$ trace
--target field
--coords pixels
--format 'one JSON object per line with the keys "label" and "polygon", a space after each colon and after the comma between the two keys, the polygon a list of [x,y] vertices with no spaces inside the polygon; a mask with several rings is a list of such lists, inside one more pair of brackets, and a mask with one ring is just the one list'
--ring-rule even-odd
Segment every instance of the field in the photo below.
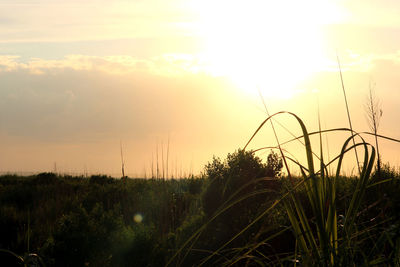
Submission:
{"label": "field", "polygon": [[[374,169],[367,180],[357,207],[352,206],[360,186],[360,177],[335,177],[334,200],[321,194],[322,206],[320,210],[325,229],[320,229],[317,208],[312,203],[314,197],[310,195],[309,180],[299,177],[284,177],[280,174],[284,164],[278,154],[270,153],[265,164],[251,152],[237,150],[225,159],[214,158],[205,168],[202,176],[176,180],[172,179],[115,179],[105,176],[80,177],[58,176],[50,172],[28,177],[5,175],[0,177],[0,257],[2,264],[19,266],[32,264],[38,266],[180,266],[203,265],[207,266],[224,265],[242,266],[305,265],[337,266],[360,265],[397,265],[400,259],[400,174],[388,166],[383,165],[379,173]],[[333,181],[331,177],[318,175],[318,180]],[[329,226],[332,214],[337,227]],[[354,214],[350,225],[347,220]],[[332,187],[326,190],[332,195]]]}

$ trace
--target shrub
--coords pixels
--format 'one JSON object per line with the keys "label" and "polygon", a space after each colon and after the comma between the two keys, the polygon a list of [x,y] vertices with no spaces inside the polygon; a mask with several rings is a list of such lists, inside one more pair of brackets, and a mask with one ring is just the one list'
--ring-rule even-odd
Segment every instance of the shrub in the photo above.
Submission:
{"label": "shrub", "polygon": [[35,179],[34,178],[33,183],[40,185],[49,184],[54,184],[60,182],[60,181],[55,173],[44,172],[37,175]]}
{"label": "shrub", "polygon": [[115,183],[115,179],[107,176],[105,175],[92,175],[89,180],[91,184],[98,184],[103,185]]}
{"label": "shrub", "polygon": [[254,155],[254,153],[238,149],[235,153],[228,154],[226,161],[214,157],[212,162],[207,164],[205,168],[205,173],[208,177],[210,182],[203,196],[203,207],[206,214],[210,216],[226,201],[235,193],[238,197],[258,189],[268,186],[274,187],[277,184],[276,181],[271,182],[261,181],[260,178],[267,177],[279,177],[282,167],[282,162],[279,158],[276,153],[272,152],[267,156],[267,163],[263,163],[260,158]]}

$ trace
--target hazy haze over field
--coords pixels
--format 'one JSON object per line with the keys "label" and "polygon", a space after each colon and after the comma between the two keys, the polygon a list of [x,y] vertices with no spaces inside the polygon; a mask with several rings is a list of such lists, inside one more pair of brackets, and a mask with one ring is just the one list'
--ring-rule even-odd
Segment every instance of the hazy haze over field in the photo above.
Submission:
{"label": "hazy haze over field", "polygon": [[[122,144],[128,174],[141,176],[146,172],[149,177],[152,158],[156,162],[156,146],[161,161],[163,147],[165,161],[168,136],[170,141],[169,165],[170,173],[198,172],[213,155],[222,156],[244,145],[266,115],[257,91],[259,87],[271,113],[285,110],[294,112],[304,119],[310,131],[317,130],[317,110],[319,102],[323,128],[348,127],[336,58],[336,50],[340,57],[355,131],[369,131],[364,108],[370,83],[375,84],[375,94],[381,101],[383,112],[379,133],[400,139],[400,44],[400,3],[396,1],[274,1],[184,1],[176,0],[124,1],[120,0],[64,1],[44,0],[28,1],[2,0],[0,7],[0,171],[53,171],[55,161],[58,171],[83,173],[86,168],[87,172],[120,174],[120,140]],[[383,162],[400,165],[399,144],[380,141]],[[339,151],[345,135],[328,135],[330,158]],[[251,147],[276,145],[268,129]],[[280,122],[298,134],[300,129],[283,115]],[[281,141],[290,136],[281,130]],[[292,145],[291,150],[295,155],[297,145]]]}

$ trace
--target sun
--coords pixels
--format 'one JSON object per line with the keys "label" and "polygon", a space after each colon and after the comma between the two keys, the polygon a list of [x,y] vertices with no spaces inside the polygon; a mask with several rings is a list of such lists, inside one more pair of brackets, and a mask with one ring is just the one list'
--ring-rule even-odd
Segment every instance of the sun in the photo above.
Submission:
{"label": "sun", "polygon": [[321,69],[326,59],[321,31],[323,25],[340,21],[341,17],[340,10],[330,2],[326,1],[204,1],[193,1],[192,5],[198,16],[196,29],[204,41],[205,45],[201,56],[206,63],[208,70],[215,75],[226,76],[245,92],[254,94],[261,89],[265,95],[277,97],[289,98],[293,96],[296,85],[313,73]]}

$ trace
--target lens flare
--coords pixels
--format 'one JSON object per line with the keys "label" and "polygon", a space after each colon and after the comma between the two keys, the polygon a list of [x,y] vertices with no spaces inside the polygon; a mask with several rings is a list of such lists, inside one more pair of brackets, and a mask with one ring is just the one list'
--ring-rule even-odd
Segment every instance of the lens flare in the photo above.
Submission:
{"label": "lens flare", "polygon": [[136,213],[133,218],[133,220],[137,223],[141,223],[143,221],[143,217],[140,213]]}

